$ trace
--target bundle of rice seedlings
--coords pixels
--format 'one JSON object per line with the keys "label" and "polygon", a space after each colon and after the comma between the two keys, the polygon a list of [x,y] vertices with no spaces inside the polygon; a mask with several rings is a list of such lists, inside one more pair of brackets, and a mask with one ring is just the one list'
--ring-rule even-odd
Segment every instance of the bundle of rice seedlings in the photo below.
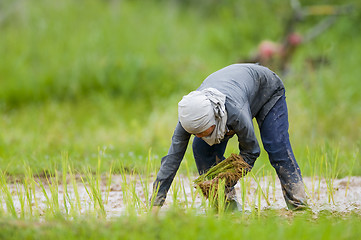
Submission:
{"label": "bundle of rice seedlings", "polygon": [[218,184],[220,180],[224,180],[226,188],[229,188],[233,186],[237,183],[239,179],[246,175],[251,169],[250,165],[246,163],[240,155],[232,153],[228,158],[222,161],[208,170],[205,174],[203,174],[193,181],[201,190],[203,194],[208,199],[210,196],[215,197],[214,195],[218,192]]}

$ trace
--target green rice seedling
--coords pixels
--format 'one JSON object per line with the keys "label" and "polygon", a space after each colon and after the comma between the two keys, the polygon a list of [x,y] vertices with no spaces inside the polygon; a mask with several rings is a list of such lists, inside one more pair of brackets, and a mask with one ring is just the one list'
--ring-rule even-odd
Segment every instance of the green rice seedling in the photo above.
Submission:
{"label": "green rice seedling", "polygon": [[139,185],[138,181],[140,177],[139,174],[134,174],[133,177],[132,190],[133,202],[135,202],[136,206],[137,213],[138,215],[147,212],[148,206],[147,208],[147,203],[148,199],[145,199],[143,194],[145,190],[144,186],[140,185],[140,187],[141,188],[137,187]]}
{"label": "green rice seedling", "polygon": [[329,171],[328,166],[328,162],[327,157],[326,155],[325,164],[325,178],[327,189],[328,202],[330,203],[332,199],[332,202],[334,202],[333,195],[333,187],[332,180],[328,174]]}
{"label": "green rice seedling", "polygon": [[275,194],[276,188],[275,187],[276,183],[275,185],[275,180],[276,180],[274,175],[274,171],[270,171],[268,177],[267,176],[268,184],[268,189],[269,187],[268,194],[268,198],[272,200],[269,201],[275,202],[276,198],[275,199]]}
{"label": "green rice seedling", "polygon": [[[199,196],[203,195],[202,194],[200,189],[199,188],[195,188],[192,184],[192,186],[190,186],[190,198],[191,196],[190,202],[191,200],[189,207],[192,210],[194,210],[196,206],[197,201],[198,200],[196,199],[200,197],[201,201],[200,208],[204,208],[206,205],[206,199]],[[191,182],[190,180],[189,182]]]}
{"label": "green rice seedling", "polygon": [[88,208],[89,212],[93,212],[94,210],[96,213],[96,201],[93,196],[90,189],[89,188],[88,183],[85,178],[81,175],[80,174],[80,178],[83,185],[84,189],[86,192],[89,198],[90,204],[88,205],[89,209]]}
{"label": "green rice seedling", "polygon": [[113,172],[113,162],[112,164],[111,162],[110,167],[106,175],[106,184],[105,199],[105,203],[107,204],[109,200],[109,196],[111,189],[112,178]]}
{"label": "green rice seedling", "polygon": [[[82,211],[82,206],[79,194],[78,187],[78,183],[76,177],[73,172],[74,172],[69,162],[69,157],[67,152],[63,152],[65,153],[62,153],[62,175],[63,197],[63,203],[66,216],[76,217],[79,213],[80,215]],[[73,191],[73,193],[74,197],[71,197],[71,195],[68,190],[69,184],[71,184]]]}
{"label": "green rice seedling", "polygon": [[257,216],[260,217],[261,211],[261,206],[262,188],[259,186],[258,185],[256,190],[257,194]]}
{"label": "green rice seedling", "polygon": [[23,184],[25,197],[25,203],[27,206],[28,211],[29,209],[29,215],[32,216],[33,214],[33,207],[31,203],[32,203],[32,194],[30,184],[32,178],[29,177],[28,172],[30,172],[26,169],[29,167],[25,165],[25,175],[23,180]]}
{"label": "green rice seedling", "polygon": [[251,211],[250,209],[251,213],[251,217],[253,218],[256,218],[257,207],[256,202],[257,204],[257,195],[258,197],[257,192],[258,188],[252,190],[254,190],[253,198],[250,198],[249,204]]}
{"label": "green rice seedling", "polygon": [[[136,216],[138,207],[143,204],[137,194],[136,189],[136,180],[132,177],[136,174],[133,172],[128,175],[127,175],[125,170],[124,167],[121,167],[121,186],[123,197],[123,203],[125,207],[126,213],[131,216]],[[153,207],[152,206],[153,202],[151,205],[151,209]],[[146,206],[146,204],[143,205]]]}
{"label": "green rice seedling", "polygon": [[241,194],[242,208],[242,212],[246,211],[245,210],[246,198],[247,194],[246,179],[248,178],[248,174],[246,177],[240,179]]}
{"label": "green rice seedling", "polygon": [[[0,213],[1,215],[0,216],[4,216],[5,214],[4,209],[4,205],[1,197],[0,199]],[[1,194],[2,191],[0,191]],[[0,189],[1,190],[1,186]]]}
{"label": "green rice seedling", "polygon": [[180,188],[179,183],[179,177],[178,175],[178,179],[177,181],[173,181],[171,189],[172,197],[172,207],[176,209],[179,208],[179,203],[178,205],[179,197]]}
{"label": "green rice seedling", "polygon": [[261,201],[262,194],[263,194],[260,182],[257,176],[258,176],[260,171],[263,169],[264,165],[259,169],[254,173],[255,172],[251,172],[250,175],[252,178],[256,183],[256,187],[254,190],[254,192],[252,202],[250,202],[251,210],[251,214],[252,218],[257,218],[255,217],[259,215],[260,207],[262,206],[260,205]]}
{"label": "green rice seedling", "polygon": [[18,184],[20,183],[16,184],[16,195],[17,195],[20,206],[20,218],[23,219],[25,218],[26,211],[25,207],[26,203],[26,199],[25,190],[23,188],[23,184]]}
{"label": "green rice seedling", "polygon": [[150,199],[149,190],[149,177],[147,176],[141,177],[143,176],[139,176],[139,180],[143,190],[145,201],[146,199],[147,209],[149,206],[149,202],[148,200]]}
{"label": "green rice seedling", "polygon": [[81,203],[79,194],[77,181],[72,169],[70,166],[71,165],[68,165],[68,169],[70,180],[71,181],[74,193],[76,204],[74,207],[73,215],[75,215],[75,211],[76,212],[80,214],[81,214],[82,210],[82,205]]}
{"label": "green rice seedling", "polygon": [[262,176],[260,177],[261,179],[261,183],[262,181],[264,185],[263,187],[265,194],[265,198],[269,199],[268,191],[269,193],[268,185],[268,181],[266,181],[265,170],[263,167],[262,172]]}
{"label": "green rice seedling", "polygon": [[187,208],[189,203],[188,201],[188,198],[185,187],[184,181],[182,180],[181,184],[183,192],[184,198],[184,203]]}
{"label": "green rice seedling", "polygon": [[222,216],[224,214],[226,206],[226,201],[227,201],[225,192],[226,184],[226,179],[222,178],[218,179],[217,197],[217,212],[219,216]]}
{"label": "green rice seedling", "polygon": [[211,168],[204,174],[200,176],[194,181],[196,184],[204,181],[211,180],[215,179],[217,177],[224,178],[228,177],[227,181],[232,182],[234,178],[238,177],[237,182],[250,168],[250,166],[245,162],[244,161],[240,155],[235,154],[231,154],[231,156],[224,160],[220,162],[215,166]]}
{"label": "green rice seedling", "polygon": [[138,176],[144,195],[145,201],[144,205],[145,203],[145,210],[149,209],[149,203],[150,205],[149,200],[150,199],[149,192],[149,186],[148,188],[149,184],[149,177],[147,176],[142,177],[141,175]]}
{"label": "green rice seedling", "polygon": [[149,208],[149,212],[151,212],[153,208],[154,204],[155,198],[157,195],[159,190],[159,186],[161,185],[157,185],[157,187],[152,190],[152,194],[150,200]]}
{"label": "green rice seedling", "polygon": [[14,217],[17,218],[17,215],[14,203],[14,200],[12,196],[11,192],[7,183],[7,179],[5,174],[4,172],[0,170],[0,184],[2,192],[2,194],[1,194],[5,202],[7,211],[9,213]]}
{"label": "green rice seedling", "polygon": [[67,174],[68,158],[68,154],[67,152],[63,152],[62,155],[62,178],[63,196],[63,203],[65,211],[65,214],[68,215],[69,213],[67,202],[71,205],[72,205],[72,201],[71,201],[68,193],[67,178]]}
{"label": "green rice seedling", "polygon": [[317,167],[316,162],[318,161],[314,161],[314,164],[312,164],[311,159],[309,147],[307,145],[306,151],[307,149],[307,157],[309,165],[310,172],[311,178],[311,195],[310,193],[308,194],[311,198],[312,200],[315,196],[315,187],[316,171]]}
{"label": "green rice seedling", "polygon": [[152,149],[150,148],[148,152],[147,162],[146,166],[146,170],[144,178],[140,177],[140,182],[143,188],[144,192],[145,199],[147,207],[148,210],[150,206],[149,205],[150,203],[149,198],[150,200],[149,189],[149,180],[152,173],[153,172],[154,172],[152,164],[152,158],[151,151]]}
{"label": "green rice seedling", "polygon": [[0,185],[0,211],[2,211],[4,206],[3,205],[3,200],[1,199],[3,199],[2,195],[3,196],[2,192],[2,188]]}
{"label": "green rice seedling", "polygon": [[100,190],[101,178],[101,169],[102,157],[104,153],[105,149],[101,150],[100,149],[99,147],[98,149],[98,158],[96,172],[96,176],[95,180],[96,184],[96,188]]}
{"label": "green rice seedling", "polygon": [[245,211],[246,204],[248,206],[253,206],[253,202],[249,196],[249,192],[250,193],[252,189],[251,184],[252,176],[251,178],[250,174],[247,174],[246,176],[240,179],[241,189],[241,194],[242,208],[242,212],[246,212]]}
{"label": "green rice seedling", "polygon": [[[24,186],[26,193],[27,204],[30,212],[31,217],[32,216],[37,216],[38,214],[38,201],[37,203],[35,188],[36,182],[34,178],[33,172],[29,165],[25,163],[24,165],[25,167],[25,173]],[[34,199],[35,207],[35,211],[33,208],[33,201]]]}
{"label": "green rice seedling", "polygon": [[145,174],[148,178],[149,177],[151,173],[155,171],[152,160],[152,148],[149,148],[147,158],[146,170]]}
{"label": "green rice seedling", "polygon": [[246,163],[240,155],[235,154],[231,154],[231,156],[209,169],[208,171],[200,176],[196,179],[194,181],[202,191],[205,196],[208,197],[210,188],[213,186],[211,185],[218,186],[218,178],[222,178],[226,179],[226,186],[233,186],[237,183],[239,179],[246,175],[250,170],[250,166]]}
{"label": "green rice seedling", "polygon": [[45,172],[44,173],[50,193],[50,195],[48,194],[45,186],[41,180],[37,181],[32,181],[41,189],[46,200],[46,212],[48,215],[52,215],[52,216],[61,214],[60,206],[59,201],[59,179],[57,171],[55,171],[55,175],[53,176],[52,176]]}
{"label": "green rice seedling", "polygon": [[57,171],[55,171],[54,177],[50,177],[50,182],[48,177],[47,181],[48,180],[49,187],[51,194],[51,198],[53,205],[52,204],[53,210],[53,212],[56,213],[56,214],[62,212],[60,211],[59,194],[59,175]]}
{"label": "green rice seedling", "polygon": [[308,168],[310,169],[311,183],[311,188],[309,189],[305,183],[304,185],[306,194],[309,198],[309,200],[311,200],[314,204],[315,192],[315,182],[317,178],[315,173],[317,168],[316,161],[314,161],[314,164],[312,164],[310,152],[308,145],[306,149],[307,153],[307,158]]}
{"label": "green rice seedling", "polygon": [[199,196],[201,200],[200,208],[204,210],[205,213],[209,212],[210,206],[209,200],[206,198],[204,196],[201,190],[202,189],[196,188],[194,192],[195,192],[195,196]]}
{"label": "green rice seedling", "polygon": [[[252,181],[253,177],[252,176],[247,174],[246,177],[246,187],[247,185],[246,189],[248,189],[247,193],[248,193],[250,193],[252,189]],[[245,196],[247,197],[247,201],[249,204],[250,206],[252,202],[250,196],[249,198],[248,194]]]}
{"label": "green rice seedling", "polygon": [[47,209],[53,213],[54,215],[53,208],[54,210],[53,203],[53,202],[49,196],[43,183],[41,182],[43,181],[39,181],[37,184],[42,191],[43,192],[43,196],[45,197]]}
{"label": "green rice seedling", "polygon": [[[334,180],[337,178],[338,174],[338,167],[337,162],[338,164],[338,159],[339,149],[337,148],[334,153],[332,150],[325,152],[326,159],[325,160],[325,179],[327,188],[328,196],[328,200],[330,204],[331,200],[333,204],[335,204],[334,197],[334,190],[335,192],[334,185]],[[333,164],[331,166],[330,163],[331,159],[333,160]],[[331,155],[331,156],[328,155],[332,154]]]}
{"label": "green rice seedling", "polygon": [[129,181],[127,186],[125,189],[127,193],[127,210],[129,215],[132,216],[136,216],[138,212],[139,200],[138,202],[137,195],[135,189],[136,187],[133,178],[133,174],[135,173],[131,173],[128,177]]}
{"label": "green rice seedling", "polygon": [[89,206],[89,211],[96,213],[98,212],[98,203],[97,205],[98,200],[95,195],[96,188],[94,182],[93,183],[93,178],[88,176],[89,173],[87,173],[87,176],[82,176],[80,177],[83,184],[83,186],[89,198],[90,203]]}
{"label": "green rice seedling", "polygon": [[[181,189],[183,196],[184,201],[183,204],[186,209],[191,211],[194,210],[195,205],[197,196],[197,193],[193,185],[191,185],[189,184],[193,182],[187,177],[184,177],[184,176],[180,178],[180,183]],[[187,192],[187,191],[187,187],[190,191],[189,195]]]}
{"label": "green rice seedling", "polygon": [[[190,192],[191,200],[191,206],[189,207],[193,208],[194,206],[194,204],[199,192],[192,186],[190,186],[190,190],[191,194]],[[192,183],[193,182],[192,178],[192,174],[191,176],[189,167],[188,162],[185,158],[184,165],[184,166],[186,170],[186,175],[189,183]]]}
{"label": "green rice seedling", "polygon": [[[312,166],[310,159],[309,162],[311,164],[312,180],[311,191],[307,191],[312,193],[310,194],[311,200],[313,199],[320,200],[321,188],[321,182],[324,178],[326,185],[328,202],[335,204],[334,197],[335,190],[334,185],[334,181],[338,176],[339,172],[340,172],[338,164],[339,158],[339,147],[331,147],[325,144],[319,151],[315,152],[314,158],[316,163]],[[317,183],[314,182],[317,178]],[[315,188],[317,184],[317,189]]]}
{"label": "green rice seedling", "polygon": [[[206,196],[202,194],[202,206],[205,206],[206,213],[212,214],[215,213],[219,215],[217,216],[223,216],[226,211],[227,211],[227,207],[226,184],[226,179],[219,178],[218,180],[217,178],[218,184],[212,184],[209,189],[209,193],[208,196]],[[201,191],[203,190],[199,189],[195,192],[203,192]],[[208,203],[207,205],[207,201],[208,199]]]}
{"label": "green rice seedling", "polygon": [[323,168],[324,156],[322,155],[318,158],[320,159],[319,162],[319,174],[318,181],[317,196],[317,200],[320,200],[321,186],[321,182],[323,174]]}
{"label": "green rice seedling", "polygon": [[99,180],[98,175],[94,176],[91,171],[90,168],[86,174],[86,182],[81,176],[82,181],[87,193],[93,204],[93,210],[100,215],[97,215],[101,217],[106,217],[106,213],[105,208],[103,203]]}
{"label": "green rice seedling", "polygon": [[87,183],[89,187],[93,202],[94,210],[99,213],[101,217],[106,217],[106,213],[102,196],[101,185],[101,168],[102,158],[105,153],[105,149],[104,147],[101,151],[99,147],[98,149],[98,159],[95,177],[93,176],[92,171],[89,170],[86,175],[87,177]]}
{"label": "green rice seedling", "polygon": [[[145,202],[144,203],[140,197],[139,198],[139,193],[136,187],[137,185],[137,175],[133,175],[133,181],[131,181],[130,188],[132,196],[132,200],[134,205],[134,209],[141,213],[145,212],[147,210],[147,206]],[[143,190],[144,192],[144,189]]]}
{"label": "green rice seedling", "polygon": [[121,182],[121,186],[123,197],[123,202],[124,206],[126,206],[127,210],[130,206],[130,200],[131,202],[130,194],[128,190],[129,186],[127,176],[125,172],[123,167],[120,168]]}
{"label": "green rice seedling", "polygon": [[257,178],[255,174],[251,171],[251,175],[255,181],[257,185],[258,191],[260,191],[260,193],[266,201],[267,205],[269,206],[272,204],[269,201],[269,200],[266,195],[262,189],[259,179],[260,178]]}
{"label": "green rice seedling", "polygon": [[358,148],[357,151],[353,153],[353,158],[352,163],[348,170],[348,178],[346,186],[345,195],[346,198],[347,196],[347,195],[349,187],[351,177],[355,163],[359,153],[359,152]]}
{"label": "green rice seedling", "polygon": [[270,180],[270,175],[271,175],[269,171],[267,171],[267,175],[266,177],[263,170],[263,181],[264,181],[266,185],[265,188],[266,188],[266,192],[265,194],[267,199],[270,199],[270,189],[272,182]]}
{"label": "green rice seedling", "polygon": [[273,202],[277,201],[276,200],[276,180],[277,178],[276,173],[274,170],[271,175],[272,179],[273,196]]}
{"label": "green rice seedling", "polygon": [[[208,204],[206,210],[207,213],[212,212],[210,213],[214,213],[215,210],[217,213],[218,209],[217,210],[218,205],[217,201],[218,199],[217,192],[218,186],[216,184],[212,184],[209,189],[208,200]],[[203,194],[203,191],[202,192]]]}

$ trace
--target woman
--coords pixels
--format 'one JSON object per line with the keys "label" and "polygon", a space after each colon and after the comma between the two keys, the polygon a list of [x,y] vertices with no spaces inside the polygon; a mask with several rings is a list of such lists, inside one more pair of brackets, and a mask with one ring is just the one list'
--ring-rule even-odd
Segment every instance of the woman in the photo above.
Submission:
{"label": "woman", "polygon": [[[288,128],[288,116],[284,85],[278,76],[267,68],[256,64],[232,64],[208,76],[197,90],[183,97],[178,106],[179,121],[174,132],[171,145],[167,155],[162,158],[161,166],[153,186],[157,193],[154,199],[154,206],[162,206],[175,175],[183,158],[191,135],[195,135],[193,142],[193,154],[200,175],[216,164],[217,159],[223,159],[228,140],[235,135],[238,137],[240,155],[252,168],[260,153],[260,148],[255,135],[252,119],[256,119],[259,127],[263,145],[268,154],[270,162],[275,169],[280,180],[285,201],[289,209],[302,209],[307,206],[304,186],[300,170],[293,153],[289,139]],[[234,193],[231,188],[227,191]],[[229,196],[230,200],[235,199]]]}

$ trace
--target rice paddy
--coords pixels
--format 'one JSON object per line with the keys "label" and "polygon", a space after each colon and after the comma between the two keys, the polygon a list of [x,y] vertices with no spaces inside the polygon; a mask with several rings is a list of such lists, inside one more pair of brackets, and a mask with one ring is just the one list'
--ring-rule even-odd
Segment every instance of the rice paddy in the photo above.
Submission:
{"label": "rice paddy", "polygon": [[[9,216],[20,219],[40,219],[60,215],[67,219],[77,218],[87,215],[110,219],[125,215],[145,215],[151,213],[151,191],[156,171],[150,171],[146,174],[128,173],[126,171],[116,174],[110,169],[104,174],[90,172],[80,175],[63,160],[63,171],[55,171],[55,174],[45,174],[41,177],[35,177],[29,168],[27,175],[22,179],[11,179],[2,172],[0,181],[1,187],[0,192],[2,197],[0,204],[2,215]],[[361,214],[361,177],[350,176],[339,179],[328,179],[324,176],[318,177],[305,177],[304,181],[311,211],[315,218],[322,211],[334,212],[342,215],[350,213]],[[280,211],[281,215],[288,211],[284,201],[279,181],[274,172],[249,174],[240,179],[235,187],[238,200],[242,205],[243,211],[237,214],[251,215],[255,214],[259,216],[263,213],[269,211]],[[201,214],[214,211],[208,198],[203,196],[202,192],[194,183],[197,175],[189,175],[179,174],[176,178],[167,197],[166,203],[160,212],[165,212],[174,209]],[[101,159],[99,159],[98,169],[100,169]]]}
{"label": "rice paddy", "polygon": [[[360,129],[361,115],[359,70],[360,56],[360,3],[352,2],[354,11],[338,17],[332,27],[313,40],[298,47],[281,77],[285,84],[289,115],[291,143],[303,176],[310,210],[296,212],[287,210],[278,178],[264,150],[250,173],[238,179],[235,188],[237,197],[242,206],[242,212],[227,212],[221,207],[214,209],[211,199],[205,197],[194,182],[198,176],[190,146],[169,192],[164,206],[156,214],[152,205],[152,187],[163,156],[167,153],[177,118],[177,104],[181,97],[198,87],[205,77],[216,70],[250,56],[262,40],[280,41],[285,28],[284,24],[291,14],[293,5],[282,0],[258,2],[252,0],[219,2],[211,1],[102,1],[98,0],[82,1],[18,0],[0,1],[0,239],[254,239],[267,239],[271,236],[278,239],[356,239],[360,237],[361,201]],[[307,17],[296,26],[301,35],[309,30],[326,16],[315,15]],[[238,144],[235,137],[230,140],[225,156],[238,152]],[[328,1],[329,6],[338,5],[340,1]],[[221,200],[224,194],[219,187],[218,196]]]}

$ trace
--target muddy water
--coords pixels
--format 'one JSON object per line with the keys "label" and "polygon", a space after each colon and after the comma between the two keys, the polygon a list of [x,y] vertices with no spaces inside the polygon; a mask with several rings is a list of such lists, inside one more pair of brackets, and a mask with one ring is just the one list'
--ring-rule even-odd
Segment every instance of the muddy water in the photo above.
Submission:
{"label": "muddy water", "polygon": [[[353,211],[361,214],[361,177],[348,177],[341,179],[334,179],[330,185],[323,179],[305,177],[304,181],[308,198],[308,202],[314,212],[319,212],[325,210],[336,212],[345,213]],[[138,176],[127,176],[127,184],[120,175],[113,175],[109,192],[107,188],[105,181],[102,183],[101,190],[106,213],[108,217],[114,217],[126,214],[129,208],[136,208],[139,213],[146,210],[147,199],[146,188],[151,189],[153,179],[149,178],[146,182]],[[260,179],[258,184],[252,177],[245,180],[246,190],[243,196],[245,211],[252,211],[252,206],[260,206],[262,210],[271,209],[287,209],[278,180],[274,180],[265,177]],[[199,194],[191,196],[194,191],[193,183],[187,177],[179,175],[176,179],[169,193],[164,206],[161,211],[165,211],[173,205],[174,193],[177,192],[177,202],[180,206],[187,207],[185,198],[187,198],[188,207],[192,206],[201,212],[204,211],[205,201]],[[77,184],[80,206],[76,207],[76,212],[79,214],[94,211],[94,202],[89,195],[89,187],[80,182]],[[38,214],[42,215],[49,211],[49,204],[44,194],[41,189],[38,189],[31,204]],[[9,188],[12,194],[15,207],[19,214],[21,210],[21,205],[19,200],[18,191],[20,185],[16,184],[9,184]],[[70,183],[68,186],[68,197],[75,207],[76,201],[76,197],[73,187]],[[64,210],[63,194],[64,196],[63,186],[59,185],[58,197],[60,208]],[[261,186],[262,190],[268,201],[261,197],[261,201],[259,205],[257,186]],[[236,190],[238,199],[242,204],[241,184],[237,183]],[[2,207],[6,211],[4,195],[2,199]],[[51,193],[47,185],[46,188],[48,197],[51,197]],[[67,205],[70,210],[71,207],[69,202]],[[105,200],[108,194],[108,201]],[[26,205],[25,209],[30,208]]]}

